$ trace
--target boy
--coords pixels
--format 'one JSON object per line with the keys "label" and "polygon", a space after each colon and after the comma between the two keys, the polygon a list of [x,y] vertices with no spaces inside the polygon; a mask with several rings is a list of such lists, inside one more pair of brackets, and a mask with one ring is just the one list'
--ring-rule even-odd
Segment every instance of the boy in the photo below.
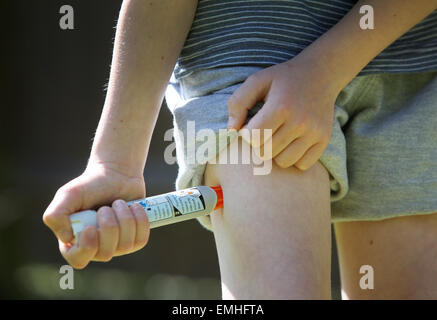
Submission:
{"label": "boy", "polygon": [[[61,253],[74,268],[83,268],[91,261],[108,261],[114,256],[130,253],[143,247],[149,238],[147,217],[139,205],[128,208],[125,201],[146,196],[143,171],[154,124],[173,70],[174,76],[167,92],[169,106],[174,115],[179,172],[176,188],[182,188],[197,184],[222,185],[226,206],[201,222],[214,232],[219,257],[223,298],[330,299],[330,222],[334,222],[338,243],[343,293],[344,298],[437,298],[437,257],[434,247],[437,242],[437,136],[435,131],[437,91],[437,54],[436,1],[427,0],[331,1],[238,1],[218,0],[154,1],[132,0],[123,2],[118,25],[108,92],[87,167],[82,175],[60,188],[44,215],[44,221],[58,236]],[[189,120],[195,121],[196,130],[209,127],[236,129],[266,129],[272,130],[271,155],[259,153],[263,141],[253,137],[237,138],[234,130],[229,131],[230,142],[226,150],[252,148],[261,160],[274,162],[268,175],[253,175],[255,159],[249,164],[214,164],[211,157],[207,163],[190,163],[189,146],[182,144]],[[98,211],[99,231],[90,226],[81,233],[78,243],[70,245],[73,236],[67,215],[80,210],[113,202],[112,206],[103,206]],[[362,265],[373,267],[377,283],[372,291],[359,286]],[[373,9],[375,29],[362,28],[360,10],[364,5]],[[169,99],[173,87],[177,100]],[[219,159],[225,150],[216,150]]]}

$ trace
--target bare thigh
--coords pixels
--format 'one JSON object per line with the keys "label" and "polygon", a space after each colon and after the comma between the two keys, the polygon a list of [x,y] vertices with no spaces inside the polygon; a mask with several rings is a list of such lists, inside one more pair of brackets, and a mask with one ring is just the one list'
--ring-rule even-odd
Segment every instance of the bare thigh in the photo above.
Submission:
{"label": "bare thigh", "polygon": [[[437,299],[437,214],[429,214],[395,218],[376,222],[344,222],[335,224],[335,229],[340,263],[343,297],[353,299]],[[363,290],[360,285],[360,278],[367,274],[367,272],[360,274],[359,270],[362,265],[369,265],[373,268],[374,276],[374,288]]]}
{"label": "bare thigh", "polygon": [[[319,162],[305,172],[292,167],[284,169],[272,164],[272,169],[269,175],[253,175],[254,164],[208,164],[205,172],[204,181],[207,185],[221,185],[224,193],[224,208],[211,214],[212,224],[218,253],[224,299],[330,299],[330,256],[331,252],[330,223],[330,199],[329,178],[326,170]],[[240,151],[243,144],[248,145],[240,139],[235,139],[232,144],[239,143]]]}

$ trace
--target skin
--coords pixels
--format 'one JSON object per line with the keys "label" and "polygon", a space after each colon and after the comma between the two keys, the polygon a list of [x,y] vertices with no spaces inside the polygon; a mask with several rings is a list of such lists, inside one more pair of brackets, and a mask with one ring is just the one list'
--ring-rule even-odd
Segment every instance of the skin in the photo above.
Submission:
{"label": "skin", "polygon": [[[325,168],[319,162],[307,171],[302,171],[294,167],[282,168],[273,163],[270,175],[253,175],[254,164],[259,163],[259,159],[255,159],[249,164],[222,164],[220,158],[225,153],[221,153],[215,164],[208,164],[204,176],[205,185],[221,185],[224,192],[224,208],[211,214],[211,220],[214,232],[219,260],[222,285],[222,294],[224,299],[330,299],[330,264],[331,253],[329,176]],[[235,143],[242,149],[247,142],[241,139],[236,139],[228,147],[228,153]],[[245,192],[240,192],[243,185]]]}
{"label": "skin", "polygon": [[[265,69],[249,77],[228,100],[229,121],[228,128],[239,130],[245,121],[248,111],[260,100],[264,100],[264,107],[242,128],[247,129],[271,129],[273,133],[271,140],[272,152],[263,152],[264,137],[256,135],[252,137],[243,136],[264,160],[272,159],[281,168],[296,167],[304,172],[315,165],[329,142],[332,127],[334,102],[340,91],[358,74],[360,70],[388,45],[437,8],[437,1],[361,1],[336,25],[292,60]],[[415,216],[381,222],[349,222],[335,225],[338,244],[344,298],[437,298],[437,283],[434,272],[437,268],[437,256],[430,251],[437,242],[436,213],[427,217]],[[238,264],[238,256],[243,255],[248,248],[242,248],[232,261],[230,252],[235,244],[225,240],[221,234],[226,233],[229,238],[236,237],[240,230],[229,231],[231,226],[217,222],[213,225],[217,240],[224,248],[218,245],[220,265]],[[237,285],[228,288],[231,283],[239,280],[236,276],[226,283],[232,271],[222,267],[223,297],[236,298],[248,297],[248,292]],[[378,285],[377,290],[362,290],[359,286],[361,265],[371,265],[376,269]],[[373,5],[377,32],[361,30],[359,26],[359,7],[365,4]],[[241,210],[251,214],[267,199],[271,199],[275,206],[274,215],[279,214],[271,190],[289,199],[290,194],[283,194],[282,190],[271,185],[262,191],[269,196],[256,198]],[[217,184],[229,183],[225,178],[237,177],[234,184],[239,185],[241,173],[235,172],[235,168],[217,169],[214,164],[207,164],[207,171],[213,171]],[[236,215],[238,206],[232,207],[233,203],[246,195],[236,190],[225,199],[232,203],[227,207],[230,213],[224,212],[226,216]],[[268,277],[267,273],[255,271],[251,273],[245,270],[245,275],[253,279]],[[245,232],[258,234],[257,225],[246,223]],[[293,289],[297,292],[311,292],[304,282]],[[268,251],[273,247],[261,244],[256,248]],[[292,190],[294,185],[291,178],[287,185],[286,190]],[[290,269],[300,268],[300,262],[295,261]],[[296,221],[284,222],[290,228],[296,225]],[[282,259],[278,256],[272,265],[281,264]],[[379,245],[369,248],[370,238]],[[284,298],[289,296],[288,292],[277,293]],[[320,298],[319,294],[312,292],[311,298]],[[292,209],[300,200],[293,199]],[[254,184],[246,184],[249,192],[255,192],[249,187]],[[299,214],[290,209],[289,215]],[[212,216],[212,222],[221,220]],[[306,277],[306,272],[302,271],[301,276]],[[233,172],[231,176],[223,170]],[[271,294],[267,288],[266,297]],[[282,250],[281,245],[274,250]],[[264,215],[268,214],[269,210],[265,210]],[[298,228],[298,233],[304,229]]]}
{"label": "skin", "polygon": [[[329,259],[330,255],[329,188],[326,170],[318,161],[331,136],[334,102],[339,93],[377,54],[437,8],[437,0],[376,0],[360,2],[337,24],[293,59],[258,72],[246,80],[228,101],[229,128],[240,130],[249,109],[259,100],[265,100],[264,106],[247,124],[248,129],[272,129],[272,172],[266,176],[253,176],[252,165],[206,165],[205,183],[223,185],[225,208],[211,215],[220,263],[224,298],[329,298]],[[153,1],[132,0],[123,2],[118,24],[108,92],[87,168],[81,176],[61,187],[42,218],[59,240],[61,253],[74,268],[83,268],[91,261],[107,261],[114,256],[133,252],[146,244],[149,234],[147,219],[136,207],[126,208],[124,201],[112,202],[118,199],[128,200],[145,196],[143,171],[155,122],[169,79],[194,17],[197,1]],[[380,279],[387,278],[377,286],[394,287],[378,293],[379,297],[393,297],[402,284],[393,280],[405,275],[405,270],[389,268],[390,260],[396,250],[403,253],[393,261],[409,262],[408,288],[416,286],[421,291],[415,295],[435,296],[436,283],[416,275],[421,272],[426,276],[432,273],[422,263],[436,266],[436,257],[424,254],[435,239],[431,235],[435,229],[427,225],[428,221],[415,216],[401,221],[341,223],[336,225],[344,290],[351,297],[363,297],[356,289],[357,266],[364,261],[377,264]],[[72,246],[72,232],[68,217],[72,212],[113,203],[98,210],[99,230],[90,227],[83,231],[77,242]],[[376,30],[360,30],[359,25],[359,7],[365,4],[373,5],[375,15]],[[268,162],[268,153],[262,153],[263,141],[250,136],[238,146],[248,144]],[[373,240],[377,244],[370,250],[357,249],[366,244],[360,238]],[[403,290],[404,297],[413,297],[411,291]],[[406,237],[399,239],[400,231]]]}
{"label": "skin", "polygon": [[[140,249],[147,243],[149,232],[147,217],[138,207],[126,208],[126,201],[146,197],[146,191],[143,173],[149,146],[155,124],[168,82],[194,17],[197,1],[174,1],[170,6],[167,1],[155,0],[132,0],[123,2],[117,27],[111,71],[107,94],[100,121],[96,133],[87,167],[83,174],[60,188],[43,216],[44,223],[52,230],[59,241],[60,252],[69,264],[78,269],[86,267],[90,261],[109,261],[112,257],[133,252]],[[112,204],[99,209],[97,214],[100,228],[88,227],[81,232],[79,239],[72,245],[73,235],[68,216],[76,211]]]}
{"label": "skin", "polygon": [[[393,218],[377,222],[349,222],[335,223],[335,227],[341,271],[342,293],[342,299],[437,299],[437,252],[436,248],[437,238],[437,214]],[[361,265],[371,265],[374,270],[374,288],[370,290],[362,290],[359,284],[362,276],[359,272]]]}
{"label": "skin", "polygon": [[[230,98],[228,104],[229,115],[228,128],[239,130],[245,121],[248,112],[260,99],[265,102],[263,107],[249,122],[244,128],[251,129],[272,129],[272,157],[267,153],[263,160],[273,159],[280,166],[285,168],[293,165],[302,170],[306,170],[318,160],[329,142],[332,130],[334,103],[339,93],[377,54],[437,8],[437,1],[423,0],[419,1],[389,0],[361,1],[337,24],[293,59],[260,71],[249,77],[234,93]],[[374,7],[376,26],[374,30],[362,30],[359,25],[360,18],[359,9],[364,4]],[[256,134],[247,141],[255,148],[262,146],[264,139],[262,135],[258,140]]]}

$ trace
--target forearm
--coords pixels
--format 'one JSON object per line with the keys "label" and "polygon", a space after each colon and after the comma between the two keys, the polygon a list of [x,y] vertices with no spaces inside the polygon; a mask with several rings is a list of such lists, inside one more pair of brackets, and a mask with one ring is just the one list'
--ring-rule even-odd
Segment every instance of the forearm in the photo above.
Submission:
{"label": "forearm", "polygon": [[129,174],[137,174],[143,171],[152,134],[168,82],[193,20],[197,4],[196,0],[131,0],[123,2],[117,27],[108,89],[105,102],[91,151],[90,163],[109,163],[117,166]]}
{"label": "forearm", "polygon": [[[369,0],[367,1],[359,1],[354,7],[343,19],[300,54],[305,59],[310,59],[314,61],[314,66],[325,71],[330,77],[331,83],[338,92],[343,88],[376,56],[383,50],[437,8],[437,0]],[[361,29],[359,23],[362,16],[359,12],[361,6],[367,4],[374,8],[375,29]]]}

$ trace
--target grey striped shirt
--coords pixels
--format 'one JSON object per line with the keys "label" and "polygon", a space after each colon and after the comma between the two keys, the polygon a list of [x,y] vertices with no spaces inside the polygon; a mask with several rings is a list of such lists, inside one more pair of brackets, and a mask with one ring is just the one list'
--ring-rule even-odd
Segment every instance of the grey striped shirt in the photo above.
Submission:
{"label": "grey striped shirt", "polygon": [[[357,0],[199,0],[195,18],[174,71],[174,75],[178,80],[196,70],[221,66],[248,65],[267,67],[291,59],[333,26],[354,6]],[[437,10],[388,47],[375,58],[361,71],[359,75],[381,73],[419,72],[437,70]]]}

